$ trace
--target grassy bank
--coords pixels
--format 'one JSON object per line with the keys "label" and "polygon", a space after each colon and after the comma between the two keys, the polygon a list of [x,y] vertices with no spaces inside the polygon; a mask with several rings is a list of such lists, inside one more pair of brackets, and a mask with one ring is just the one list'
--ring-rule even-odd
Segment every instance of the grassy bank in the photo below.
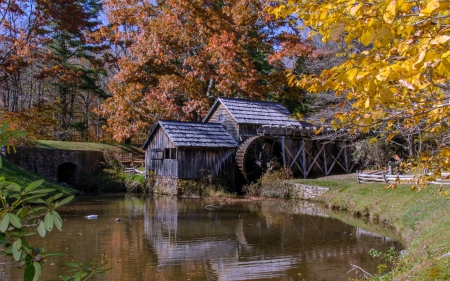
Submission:
{"label": "grassy bank", "polygon": [[110,144],[106,143],[84,142],[73,142],[65,141],[43,140],[36,140],[36,146],[39,147],[50,148],[72,150],[84,150],[99,151],[103,151],[107,149],[117,149],[124,153],[130,153],[132,152],[143,153],[139,146],[134,144]]}
{"label": "grassy bank", "polygon": [[[420,192],[410,190],[412,185],[402,185],[393,190],[384,188],[385,184],[374,183],[370,184],[358,184],[355,175],[344,177],[328,177],[311,180],[295,180],[296,183],[328,187],[331,189],[318,199],[330,207],[345,210],[359,216],[364,216],[385,225],[392,227],[398,235],[406,248],[406,254],[401,257],[392,275],[386,276],[384,280],[391,280],[395,277],[399,280],[450,280],[450,254],[446,255],[450,250],[450,199],[439,193],[437,186],[431,186]],[[448,192],[449,187],[443,189],[443,193]]]}
{"label": "grassy bank", "polygon": [[[27,170],[20,167],[2,158],[2,168],[0,168],[0,176],[4,177],[6,181],[14,182],[18,184],[22,187],[25,187],[31,183],[38,180],[42,179],[43,177],[39,175]],[[44,183],[40,186],[43,188],[52,188],[61,192],[68,194],[76,194],[78,191],[74,189],[62,186],[55,182],[47,179],[45,179]]]}

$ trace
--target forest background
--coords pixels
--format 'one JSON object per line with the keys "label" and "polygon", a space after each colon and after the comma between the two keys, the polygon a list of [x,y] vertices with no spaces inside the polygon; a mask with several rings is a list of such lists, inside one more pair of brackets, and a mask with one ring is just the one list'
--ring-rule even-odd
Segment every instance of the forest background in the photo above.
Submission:
{"label": "forest background", "polygon": [[391,159],[400,150],[411,160],[410,164],[438,172],[450,165],[448,118],[450,108],[448,78],[450,74],[449,50],[450,34],[449,2],[433,0],[414,1],[384,0],[367,2],[345,1],[195,0],[152,0],[148,1],[130,0],[0,0],[0,84],[1,122],[10,121],[13,128],[30,132],[29,138],[81,141],[129,141],[141,144],[157,118],[200,122],[216,97],[234,97],[282,102],[296,117],[318,124],[326,123],[360,132],[376,131],[375,137],[370,138],[365,145],[385,149],[384,144],[392,145]]}
{"label": "forest background", "polygon": [[271,1],[247,0],[217,1],[183,1],[49,0],[1,0],[0,30],[0,97],[2,122],[11,121],[11,127],[29,132],[29,138],[80,141],[122,141],[126,139],[141,144],[157,119],[200,121],[216,97],[234,97],[282,102],[295,116],[311,115],[325,109],[317,119],[333,117],[329,104],[338,104],[344,99],[327,93],[317,97],[297,87],[289,86],[286,70],[294,70],[299,73],[316,74],[340,61],[336,55],[338,44],[322,44],[320,40],[308,41],[307,32],[296,28],[298,21],[293,17],[277,20],[265,10]]}

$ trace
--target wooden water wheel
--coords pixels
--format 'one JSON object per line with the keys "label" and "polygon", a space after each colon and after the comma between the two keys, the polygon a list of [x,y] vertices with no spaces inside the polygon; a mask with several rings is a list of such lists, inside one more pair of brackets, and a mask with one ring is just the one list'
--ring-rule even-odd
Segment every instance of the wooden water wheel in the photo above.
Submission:
{"label": "wooden water wheel", "polygon": [[281,145],[277,139],[269,136],[255,136],[244,141],[240,146],[236,154],[236,162],[245,179],[250,183],[258,179],[266,172],[270,169],[280,169],[283,165]]}

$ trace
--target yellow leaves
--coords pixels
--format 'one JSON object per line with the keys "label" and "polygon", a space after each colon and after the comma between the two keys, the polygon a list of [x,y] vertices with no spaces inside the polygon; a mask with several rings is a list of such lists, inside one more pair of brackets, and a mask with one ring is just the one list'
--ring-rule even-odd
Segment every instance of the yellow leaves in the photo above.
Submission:
{"label": "yellow leaves", "polygon": [[376,32],[376,33],[373,39],[375,41],[379,41],[377,42],[383,45],[386,45],[392,37],[392,34],[391,29],[384,25],[382,25]]}
{"label": "yellow leaves", "polygon": [[370,106],[370,98],[367,98],[365,102],[365,107],[367,110]]}
{"label": "yellow leaves", "polygon": [[380,108],[379,109],[372,112],[372,118],[376,120],[381,118],[383,114],[383,110],[384,109]]}
{"label": "yellow leaves", "polygon": [[366,132],[368,132],[373,122],[373,119],[370,117],[364,117],[366,118],[361,118],[361,119],[357,121],[357,125],[359,126],[359,130],[365,133]]}
{"label": "yellow leaves", "polygon": [[366,31],[363,33],[359,39],[360,42],[366,46],[368,46],[373,40],[375,36],[375,30],[372,26],[368,27]]}
{"label": "yellow leaves", "polygon": [[355,16],[362,6],[364,4],[360,3],[355,4],[357,5],[353,4],[352,3],[352,7],[349,10],[350,14],[353,16]]}
{"label": "yellow leaves", "polygon": [[439,155],[447,158],[450,158],[450,148],[445,148],[441,150],[439,154],[441,154]]}
{"label": "yellow leaves", "polygon": [[414,70],[419,70],[422,65],[423,60],[425,59],[426,51],[427,50],[422,50],[420,54],[419,53],[419,57],[412,67],[413,67]]}
{"label": "yellow leaves", "polygon": [[440,7],[440,1],[438,0],[431,0],[426,4],[428,5],[425,5],[424,9],[421,10],[420,15],[422,16],[426,15],[430,15],[432,13]]}
{"label": "yellow leaves", "polygon": [[436,73],[444,77],[449,77],[450,75],[450,62],[449,57],[445,57],[441,59],[441,61],[436,70]]}
{"label": "yellow leaves", "polygon": [[344,22],[338,22],[331,28],[330,33],[330,39],[333,41],[339,41],[341,38],[346,26],[346,23]]}
{"label": "yellow leaves", "polygon": [[394,100],[394,92],[396,89],[394,89],[394,91],[392,89],[387,89],[382,92],[379,97],[380,101],[383,105],[387,105],[393,102]]}
{"label": "yellow leaves", "polygon": [[397,12],[397,0],[391,0],[391,1],[387,7],[385,13],[383,14],[383,18],[388,24],[392,24],[396,16]]}
{"label": "yellow leaves", "polygon": [[376,143],[378,140],[376,137],[371,137],[370,139],[369,137],[368,144],[370,144],[371,145]]}
{"label": "yellow leaves", "polygon": [[359,69],[353,68],[351,69],[346,72],[345,73],[342,78],[343,78],[343,80],[349,81],[353,81],[355,78],[357,74],[358,70]]}
{"label": "yellow leaves", "polygon": [[445,43],[450,40],[450,36],[446,35],[442,35],[444,36],[440,36],[432,40],[431,40],[430,44],[432,45],[436,45],[440,44]]}
{"label": "yellow leaves", "polygon": [[291,87],[294,83],[295,75],[291,73],[288,73],[287,75],[288,81],[288,83]]}

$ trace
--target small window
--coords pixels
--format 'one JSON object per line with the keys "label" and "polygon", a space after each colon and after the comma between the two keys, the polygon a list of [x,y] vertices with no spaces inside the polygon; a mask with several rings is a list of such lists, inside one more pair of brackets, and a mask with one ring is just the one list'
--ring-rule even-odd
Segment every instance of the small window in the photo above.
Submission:
{"label": "small window", "polygon": [[163,160],[164,158],[164,150],[162,149],[152,149],[151,152],[151,159],[154,160]]}
{"label": "small window", "polygon": [[218,119],[218,121],[223,121],[224,119],[224,115],[223,114],[219,114]]}
{"label": "small window", "polygon": [[176,155],[177,151],[176,148],[166,148],[165,151],[164,155],[164,159],[177,159]]}

